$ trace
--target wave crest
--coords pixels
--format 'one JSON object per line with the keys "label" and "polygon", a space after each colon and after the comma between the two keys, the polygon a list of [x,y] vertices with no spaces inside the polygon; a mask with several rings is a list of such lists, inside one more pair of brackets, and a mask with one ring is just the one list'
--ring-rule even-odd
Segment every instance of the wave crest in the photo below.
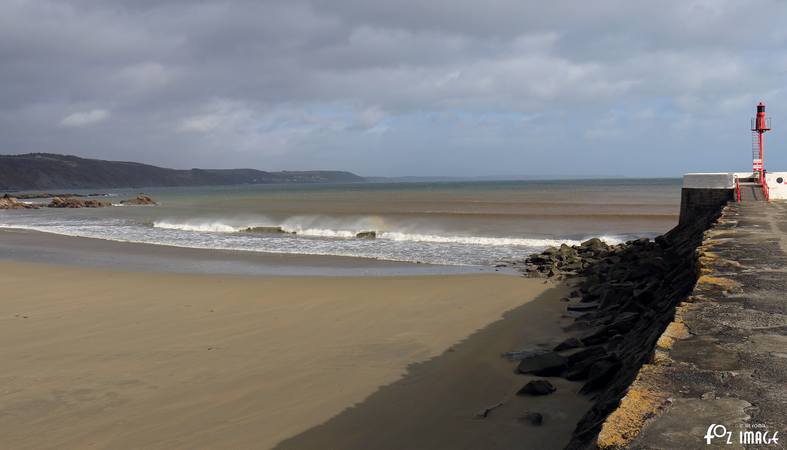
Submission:
{"label": "wave crest", "polygon": [[232,233],[241,231],[244,227],[235,227],[218,222],[197,224],[191,223],[175,223],[164,221],[157,221],[153,223],[153,227],[156,228],[197,232],[209,232]]}
{"label": "wave crest", "polygon": [[[309,237],[347,239],[356,238],[359,233],[373,231],[379,240],[454,244],[488,246],[523,247],[539,247],[558,246],[562,244],[573,245],[579,245],[583,240],[575,239],[502,237],[449,235],[414,233],[410,233],[398,231],[383,231],[363,229],[353,230],[346,229],[306,228],[297,226],[275,225],[253,225],[235,226],[219,222],[195,223],[176,223],[165,221],[157,221],[152,224],[156,228],[195,232],[220,233],[240,233],[244,232],[278,234],[286,234]],[[609,244],[616,244],[622,242],[620,238],[612,236],[604,236],[600,238]]]}

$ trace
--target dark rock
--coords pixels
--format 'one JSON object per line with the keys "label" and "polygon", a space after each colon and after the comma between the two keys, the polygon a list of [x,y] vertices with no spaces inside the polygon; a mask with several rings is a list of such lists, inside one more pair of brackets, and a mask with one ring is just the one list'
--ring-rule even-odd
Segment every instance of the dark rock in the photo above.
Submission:
{"label": "dark rock", "polygon": [[261,226],[259,227],[248,227],[242,230],[245,232],[254,233],[260,233],[265,234],[263,233],[282,234],[295,234],[295,232],[289,232],[285,230],[281,227],[265,227]]}
{"label": "dark rock", "polygon": [[624,342],[625,338],[625,336],[621,334],[618,334],[613,336],[608,340],[607,345],[609,349],[613,349],[618,347]]}
{"label": "dark rock", "polygon": [[569,364],[565,376],[565,378],[571,381],[576,381],[589,378],[591,375],[591,368],[600,360],[610,357],[604,347],[599,345],[576,352],[568,357]]}
{"label": "dark rock", "polygon": [[548,380],[538,379],[529,382],[516,393],[517,395],[524,396],[524,395],[539,396],[548,395],[556,391],[556,389]]}
{"label": "dark rock", "polygon": [[109,203],[96,200],[85,200],[74,198],[67,198],[55,197],[47,206],[51,208],[93,208],[109,206]]}
{"label": "dark rock", "polygon": [[640,313],[632,312],[624,312],[617,315],[609,326],[622,332],[628,331],[639,319],[641,315]]}
{"label": "dark rock", "polygon": [[593,310],[598,308],[599,304],[598,302],[588,302],[586,303],[580,303],[567,305],[566,309],[569,311],[577,311],[581,312]]}
{"label": "dark rock", "polygon": [[18,201],[15,197],[11,197],[6,193],[0,200],[0,209],[38,209],[37,205],[34,205]]}
{"label": "dark rock", "polygon": [[527,412],[519,419],[522,421],[527,422],[533,425],[540,426],[543,422],[543,414],[536,412]]}
{"label": "dark rock", "polygon": [[556,376],[563,372],[567,366],[567,358],[554,352],[550,352],[542,354],[530,356],[520,361],[516,371],[525,374],[532,374],[540,376]]}
{"label": "dark rock", "polygon": [[374,239],[378,236],[377,235],[376,231],[364,231],[357,233],[355,237],[357,238],[366,239]]}
{"label": "dark rock", "polygon": [[501,355],[510,361],[518,361],[535,356],[543,355],[549,351],[539,348],[532,348],[530,349],[526,349],[506,352]]}
{"label": "dark rock", "polygon": [[589,251],[595,254],[608,251],[608,245],[604,242],[598,238],[593,238],[588,240],[581,243],[580,246],[583,250]]}
{"label": "dark rock", "polygon": [[598,297],[602,295],[602,293],[609,289],[609,285],[602,283],[596,283],[598,284],[594,284],[588,288],[587,292],[588,296],[591,296]]}
{"label": "dark rock", "polygon": [[566,262],[560,266],[561,270],[566,271],[577,271],[582,269],[583,265],[581,260],[572,260]]}
{"label": "dark rock", "polygon": [[583,362],[584,361],[595,361],[601,358],[606,356],[607,352],[602,345],[595,345],[597,346],[588,347],[578,351],[572,354],[567,357],[567,363],[569,366],[573,366]]}
{"label": "dark rock", "polygon": [[565,340],[559,344],[554,348],[554,351],[561,351],[573,349],[577,348],[582,347],[582,342],[578,338],[574,337],[570,337]]}
{"label": "dark rock", "polygon": [[595,362],[590,368],[588,376],[589,380],[580,390],[580,393],[585,394],[602,388],[612,381],[615,376],[622,368],[622,363],[616,358],[611,357]]}
{"label": "dark rock", "polygon": [[612,335],[618,334],[616,329],[605,325],[596,327],[590,330],[581,336],[580,335],[580,339],[584,345],[589,346],[599,344],[604,342],[608,340]]}
{"label": "dark rock", "polygon": [[120,203],[126,205],[157,205],[157,203],[150,197],[142,193],[139,193],[136,198],[121,201]]}

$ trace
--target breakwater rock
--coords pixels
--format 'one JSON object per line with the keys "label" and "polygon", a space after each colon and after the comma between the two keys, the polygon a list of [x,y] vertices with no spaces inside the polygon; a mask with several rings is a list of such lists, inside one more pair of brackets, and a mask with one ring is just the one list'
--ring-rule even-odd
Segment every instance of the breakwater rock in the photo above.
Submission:
{"label": "breakwater rock", "polygon": [[18,201],[19,200],[6,194],[0,198],[0,209],[37,209],[37,206],[30,204]]}
{"label": "breakwater rock", "polygon": [[78,198],[72,198],[70,197],[66,198],[56,197],[47,205],[50,208],[94,208],[110,206],[111,203],[97,200],[85,200]]}
{"label": "breakwater rock", "polygon": [[545,376],[560,376],[570,380],[585,382],[579,392],[592,396],[595,404],[579,423],[567,448],[572,449],[595,448],[597,438],[607,417],[617,408],[643,365],[652,360],[657,341],[674,317],[676,305],[691,292],[699,276],[699,269],[696,249],[701,244],[703,233],[719,214],[719,208],[698,216],[652,241],[644,238],[617,245],[609,245],[598,239],[592,239],[579,245],[550,248],[539,254],[532,255],[523,263],[523,271],[527,276],[576,279],[575,290],[567,300],[566,314],[576,319],[567,329],[574,335],[548,353],[530,355],[519,362],[519,372]]}
{"label": "breakwater rock", "polygon": [[56,193],[42,192],[40,193],[34,193],[14,194],[14,197],[18,199],[42,199],[58,197],[74,197],[78,198],[89,197],[106,197],[110,194],[102,193],[91,193],[87,194],[71,193]]}
{"label": "breakwater rock", "polygon": [[247,227],[241,231],[250,233],[273,234],[297,234],[293,230],[292,232],[285,230],[281,227],[277,226],[257,226],[255,227]]}
{"label": "breakwater rock", "polygon": [[151,197],[141,193],[134,198],[126,200],[121,201],[120,203],[126,205],[158,205]]}

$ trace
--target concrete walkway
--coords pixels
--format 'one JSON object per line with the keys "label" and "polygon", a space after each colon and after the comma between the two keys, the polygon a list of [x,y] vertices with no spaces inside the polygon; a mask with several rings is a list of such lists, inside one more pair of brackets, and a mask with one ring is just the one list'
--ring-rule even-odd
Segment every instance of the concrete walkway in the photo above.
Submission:
{"label": "concrete walkway", "polygon": [[[600,448],[687,449],[717,448],[737,449],[787,448],[787,202],[754,202],[728,205],[718,222],[707,232],[699,251],[701,274],[693,293],[677,308],[675,318],[659,340],[653,362],[642,367],[634,383],[616,411],[609,416],[598,438]],[[716,435],[725,436],[705,439],[713,424],[724,426],[712,428]],[[778,442],[772,442],[774,432],[778,432]]]}

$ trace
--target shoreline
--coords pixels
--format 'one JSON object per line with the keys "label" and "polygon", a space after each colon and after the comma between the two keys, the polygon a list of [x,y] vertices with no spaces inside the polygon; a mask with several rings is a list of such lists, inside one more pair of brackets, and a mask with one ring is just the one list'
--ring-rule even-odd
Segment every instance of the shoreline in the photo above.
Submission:
{"label": "shoreline", "polygon": [[519,275],[513,271],[489,266],[459,266],[384,260],[371,258],[325,255],[311,255],[183,247],[170,245],[119,241],[106,239],[65,235],[19,228],[0,228],[0,259],[24,262],[90,267],[107,267],[123,271],[222,274],[227,275],[278,276],[380,276],[469,274],[474,273],[507,273]]}
{"label": "shoreline", "polygon": [[[478,385],[478,380],[510,379],[505,389],[519,387],[523,377],[513,374],[500,353],[516,349],[517,339],[560,340],[543,329],[546,321],[553,333],[560,329],[558,290],[542,281],[495,274],[371,277],[246,277],[214,275],[129,272],[0,261],[0,279],[7,294],[0,304],[0,350],[10,369],[4,375],[7,388],[1,396],[0,433],[13,448],[191,448],[198,446],[266,449],[363,405],[388,386],[407,386],[426,367],[444,367],[451,375],[450,386],[465,385],[464,392],[451,389],[452,401],[418,404],[418,411],[444,417],[447,406],[458,410],[455,418],[465,423],[481,408],[499,401],[496,382]],[[527,434],[548,433],[567,440],[570,433],[552,428],[558,424],[574,426],[575,420],[555,421],[552,415],[538,428],[521,424],[512,417],[520,410],[499,408],[484,422],[491,431],[514,424]],[[444,376],[418,381],[428,392],[446,392]],[[393,411],[378,402],[377,414]],[[586,403],[567,389],[565,394],[582,404]],[[484,388],[475,395],[468,393],[477,387]],[[491,378],[487,368],[497,366]]]}

